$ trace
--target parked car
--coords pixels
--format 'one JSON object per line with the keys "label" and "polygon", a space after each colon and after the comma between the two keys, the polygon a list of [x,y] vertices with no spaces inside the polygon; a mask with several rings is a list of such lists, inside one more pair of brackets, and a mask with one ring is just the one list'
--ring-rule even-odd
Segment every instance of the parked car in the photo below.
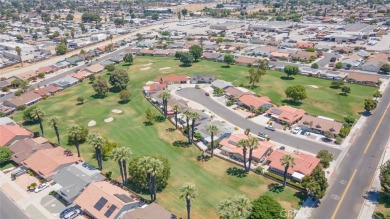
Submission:
{"label": "parked car", "polygon": [[268,138],[268,135],[263,132],[260,131],[258,134],[258,136],[265,138]]}
{"label": "parked car", "polygon": [[178,87],[177,91],[183,90],[182,89],[182,87]]}
{"label": "parked car", "polygon": [[209,96],[210,95],[207,91],[205,94],[205,96]]}
{"label": "parked car", "polygon": [[280,146],[279,149],[281,150],[285,150],[285,146]]}
{"label": "parked car", "polygon": [[43,183],[41,184],[36,188],[34,192],[37,193],[49,187],[49,183]]}
{"label": "parked car", "polygon": [[[60,218],[68,219],[72,219],[79,215],[81,212],[81,210],[77,208],[73,207],[74,208],[65,209],[62,213],[61,211]],[[61,215],[61,214],[63,214],[62,218]],[[65,212],[67,213],[64,213]]]}
{"label": "parked car", "polygon": [[10,174],[12,175],[19,176],[25,173],[26,171],[27,170],[22,168],[20,169],[15,171]]}
{"label": "parked car", "polygon": [[301,130],[301,128],[299,127],[295,127],[291,132],[294,134],[298,134]]}
{"label": "parked car", "polygon": [[275,131],[276,129],[271,125],[269,125],[264,128],[267,129],[271,131]]}

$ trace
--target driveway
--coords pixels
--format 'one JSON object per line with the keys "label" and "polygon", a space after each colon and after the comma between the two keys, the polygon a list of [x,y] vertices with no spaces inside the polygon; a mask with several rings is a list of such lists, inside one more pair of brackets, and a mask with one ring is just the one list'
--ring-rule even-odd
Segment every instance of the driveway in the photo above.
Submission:
{"label": "driveway", "polygon": [[329,152],[334,154],[334,158],[337,159],[341,151],[341,150],[321,143],[295,137],[287,133],[278,130],[274,132],[266,130],[263,125],[258,124],[244,118],[209,97],[206,97],[203,90],[199,89],[191,88],[184,88],[180,91],[177,91],[176,94],[185,98],[191,100],[200,104],[217,115],[235,125],[243,129],[250,128],[252,133],[257,133],[260,131],[264,132],[269,135],[271,139],[279,143],[291,146],[301,150],[316,154],[321,150],[328,150]]}
{"label": "driveway", "polygon": [[341,55],[329,53],[323,53],[324,56],[318,61],[316,62],[321,68],[326,66],[330,61],[332,57],[334,57],[338,59],[342,58],[341,57]]}

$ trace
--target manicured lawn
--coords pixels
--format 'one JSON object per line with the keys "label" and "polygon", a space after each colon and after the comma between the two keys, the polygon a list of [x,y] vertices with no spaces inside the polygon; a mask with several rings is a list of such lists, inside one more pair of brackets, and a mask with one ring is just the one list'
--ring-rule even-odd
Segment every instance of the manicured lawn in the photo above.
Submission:
{"label": "manicured lawn", "polygon": [[14,167],[15,166],[11,163],[13,162],[6,162],[8,163],[4,163],[0,164],[0,171],[3,170],[5,170],[9,168]]}
{"label": "manicured lawn", "polygon": [[[247,177],[241,178],[226,174],[227,169],[236,166],[220,159],[215,158],[207,162],[198,162],[196,157],[202,153],[196,147],[184,148],[174,147],[171,143],[176,140],[185,140],[179,132],[166,132],[166,128],[170,128],[174,126],[168,122],[156,123],[152,126],[144,126],[145,116],[145,110],[152,107],[149,102],[145,100],[141,92],[143,85],[146,81],[154,79],[157,75],[161,75],[158,69],[164,67],[173,66],[168,72],[177,72],[190,74],[192,70],[205,73],[213,73],[211,67],[197,65],[192,68],[183,69],[176,66],[178,62],[171,59],[150,58],[136,58],[136,63],[129,68],[130,80],[129,87],[132,94],[132,100],[126,104],[119,104],[119,94],[111,93],[104,99],[93,99],[94,92],[87,79],[80,84],[66,90],[37,104],[46,113],[44,124],[46,137],[56,143],[55,133],[47,124],[46,119],[54,115],[61,117],[62,123],[59,127],[62,139],[63,146],[75,152],[75,147],[67,144],[66,131],[68,124],[77,123],[85,125],[91,120],[96,120],[97,125],[90,128],[90,132],[97,132],[116,142],[121,146],[131,147],[134,155],[163,155],[167,157],[171,165],[171,175],[167,188],[162,192],[158,194],[158,203],[165,207],[180,217],[185,217],[185,201],[179,199],[179,188],[183,183],[190,182],[195,184],[199,191],[199,196],[193,203],[193,218],[218,218],[216,210],[218,203],[222,200],[237,194],[244,194],[253,199],[264,193],[274,196],[285,208],[290,209],[299,207],[302,197],[300,193],[288,188],[283,192],[278,194],[269,192],[267,186],[274,182],[251,172]],[[93,157],[93,147],[84,143],[81,148],[83,158],[95,166],[97,164]],[[116,162],[108,160],[103,162],[103,172],[111,170],[115,178],[119,178],[119,172]],[[229,69],[219,69],[221,64],[215,63],[201,62],[221,70],[227,70],[227,74],[233,74],[238,71],[235,67]],[[142,65],[150,62],[154,63],[149,70],[141,71]],[[84,105],[77,105],[77,96],[85,97]],[[22,122],[22,113],[16,113],[13,118],[18,122]],[[25,126],[34,132],[39,130],[39,125]],[[122,114],[115,114],[111,112],[112,108],[124,110]],[[114,121],[106,124],[103,120],[109,117],[113,117]],[[119,66],[123,68],[129,67]]]}

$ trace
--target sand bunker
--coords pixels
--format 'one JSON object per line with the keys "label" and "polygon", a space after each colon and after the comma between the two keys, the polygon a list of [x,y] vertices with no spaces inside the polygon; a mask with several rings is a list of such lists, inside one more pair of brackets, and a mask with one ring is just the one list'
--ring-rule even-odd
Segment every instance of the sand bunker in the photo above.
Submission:
{"label": "sand bunker", "polygon": [[158,69],[160,70],[167,70],[172,68],[170,67],[164,67],[162,68]]}
{"label": "sand bunker", "polygon": [[142,66],[146,67],[154,64],[152,63],[147,63],[149,64],[145,64]]}
{"label": "sand bunker", "polygon": [[146,67],[144,68],[139,69],[141,70],[147,70],[151,68],[152,67]]}
{"label": "sand bunker", "polygon": [[114,118],[110,117],[104,120],[107,124],[108,123],[113,121],[113,119]]}
{"label": "sand bunker", "polygon": [[316,88],[316,89],[319,88],[318,86],[314,85],[308,85],[309,87]]}
{"label": "sand bunker", "polygon": [[88,127],[91,127],[96,125],[96,121],[95,120],[91,120],[88,124]]}
{"label": "sand bunker", "polygon": [[113,109],[111,112],[118,114],[122,113],[122,110],[117,109]]}

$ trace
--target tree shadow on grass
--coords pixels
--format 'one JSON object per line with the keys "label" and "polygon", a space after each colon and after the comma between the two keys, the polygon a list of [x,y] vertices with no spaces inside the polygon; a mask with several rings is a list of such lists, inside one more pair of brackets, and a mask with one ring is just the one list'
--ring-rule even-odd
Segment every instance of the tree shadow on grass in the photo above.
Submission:
{"label": "tree shadow on grass", "polygon": [[145,126],[151,126],[154,124],[150,121],[145,121],[143,122]]}
{"label": "tree shadow on grass", "polygon": [[383,204],[386,208],[390,208],[390,200],[389,196],[385,196],[387,195],[382,192],[380,192],[379,195],[378,204]]}
{"label": "tree shadow on grass", "polygon": [[248,174],[248,172],[247,172],[243,169],[235,167],[231,167],[226,170],[226,173],[231,176],[235,176],[239,178],[243,178],[247,176]]}
{"label": "tree shadow on grass", "polygon": [[132,100],[127,100],[123,101],[121,100],[117,102],[119,103],[117,104],[119,104],[123,105],[128,103]]}
{"label": "tree shadow on grass", "polygon": [[224,65],[222,65],[221,68],[230,68],[230,66]]}
{"label": "tree shadow on grass", "polygon": [[122,66],[127,67],[127,66],[131,66],[133,64],[131,63],[124,63],[126,64],[122,64]]}
{"label": "tree shadow on grass", "polygon": [[295,107],[300,106],[302,105],[302,102],[298,102],[288,99],[286,99],[282,101],[283,103],[293,106],[297,106]]}
{"label": "tree shadow on grass", "polygon": [[299,205],[303,205],[303,204],[305,201],[307,197],[307,194],[303,192],[296,192],[294,195],[295,198],[296,196],[299,200],[298,206]]}
{"label": "tree shadow on grass", "polygon": [[340,93],[337,95],[342,96],[343,96],[347,97],[348,95],[344,93]]}
{"label": "tree shadow on grass", "polygon": [[188,68],[192,66],[193,65],[186,65],[180,64],[179,67],[186,68]]}
{"label": "tree shadow on grass", "polygon": [[191,146],[191,143],[190,143],[186,141],[179,140],[175,141],[171,144],[176,147],[180,147],[187,148]]}
{"label": "tree shadow on grass", "polygon": [[31,126],[37,124],[38,124],[38,122],[29,120],[25,120],[27,121],[23,121],[22,125],[25,126]]}
{"label": "tree shadow on grass", "polygon": [[281,75],[280,79],[285,80],[294,80],[295,78],[294,77],[282,76]]}
{"label": "tree shadow on grass", "polygon": [[96,94],[91,95],[92,98],[97,99],[104,99],[106,96],[101,95],[96,93]]}
{"label": "tree shadow on grass", "polygon": [[284,191],[284,187],[278,183],[272,183],[268,185],[268,190],[271,192],[276,193],[280,193]]}

